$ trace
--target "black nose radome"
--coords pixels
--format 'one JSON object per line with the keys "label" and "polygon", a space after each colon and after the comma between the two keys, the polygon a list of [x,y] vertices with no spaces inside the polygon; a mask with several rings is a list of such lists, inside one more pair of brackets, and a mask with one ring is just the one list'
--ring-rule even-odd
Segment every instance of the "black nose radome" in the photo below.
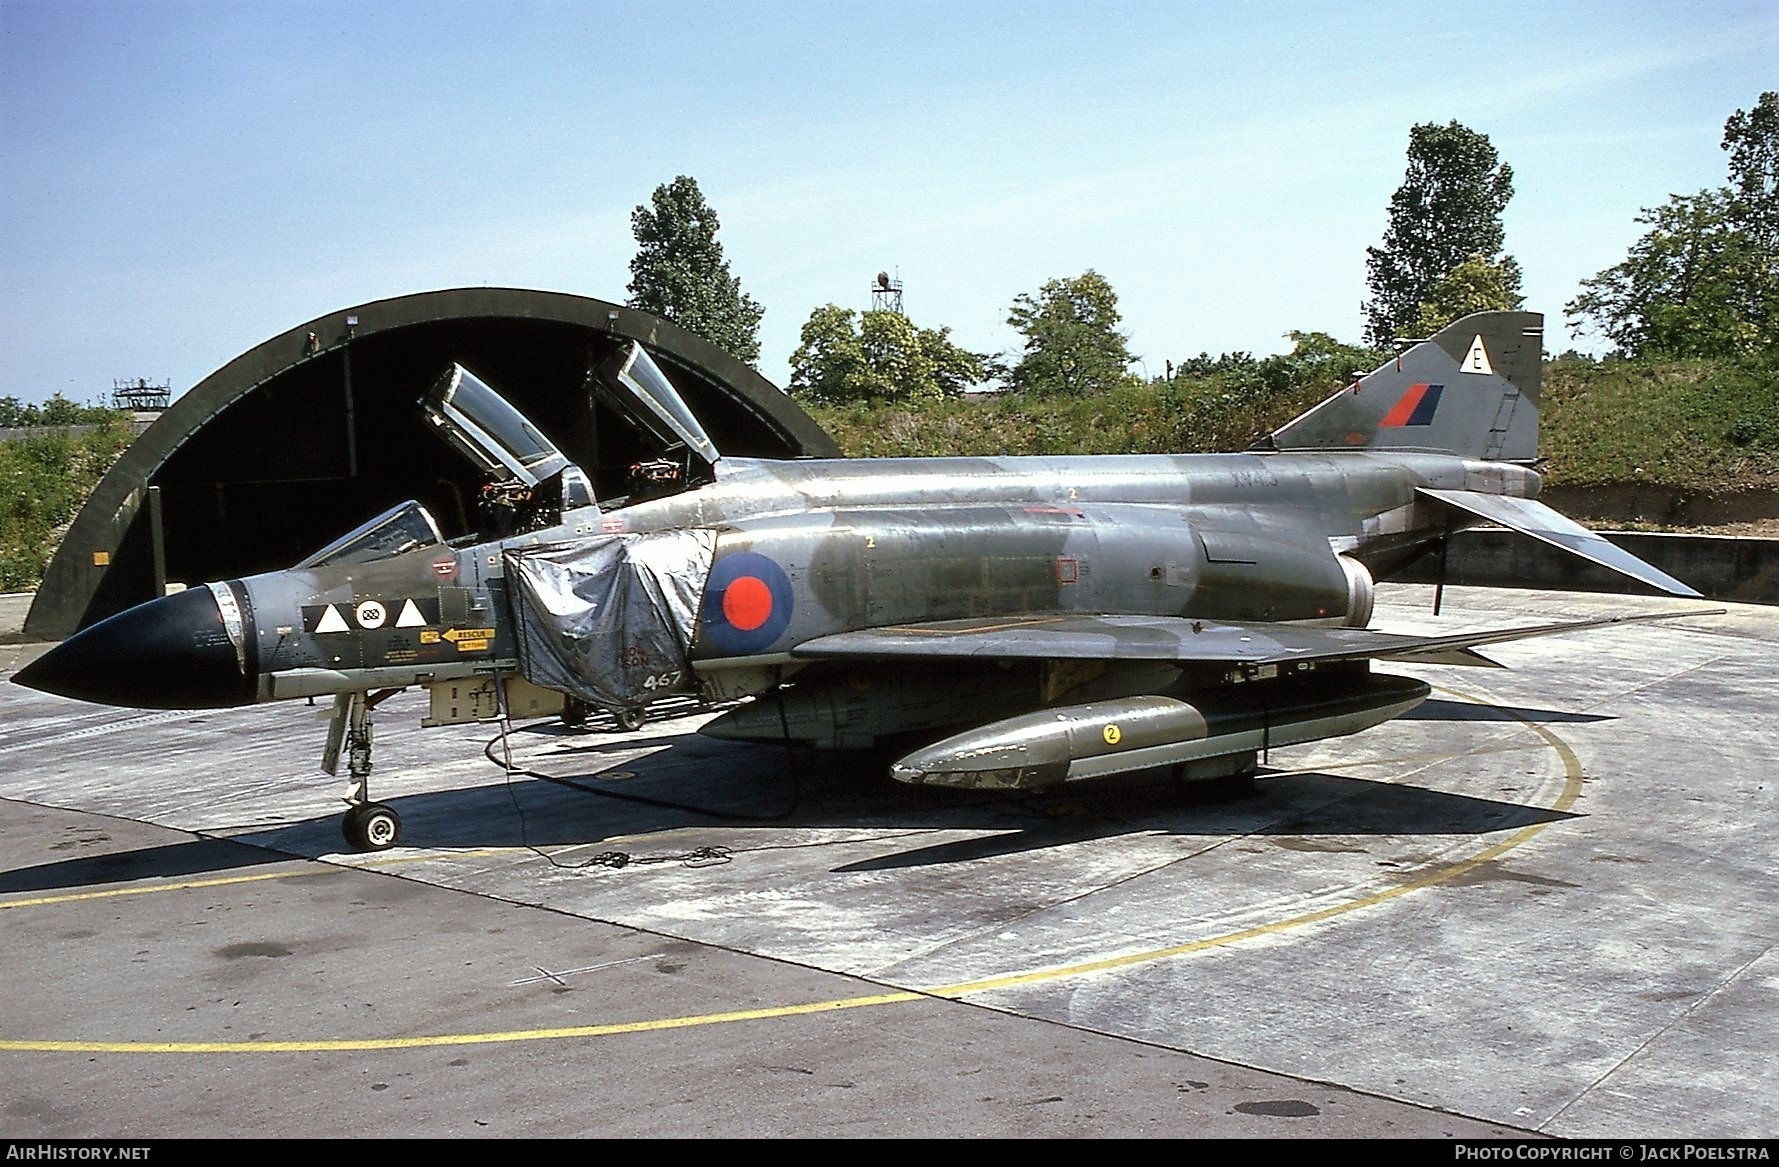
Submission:
{"label": "black nose radome", "polygon": [[129,609],[83,630],[14,674],[15,683],[83,701],[134,708],[177,709],[214,708],[251,704],[255,699],[257,681],[243,666],[242,653],[225,622],[216,599],[208,587],[200,586]]}

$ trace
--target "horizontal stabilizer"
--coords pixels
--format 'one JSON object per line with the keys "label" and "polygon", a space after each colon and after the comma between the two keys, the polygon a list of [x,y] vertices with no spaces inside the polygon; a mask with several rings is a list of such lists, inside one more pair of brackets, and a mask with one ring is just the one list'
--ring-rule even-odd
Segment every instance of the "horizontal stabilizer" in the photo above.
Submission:
{"label": "horizontal stabilizer", "polygon": [[1720,613],[1722,608],[1596,618],[1430,636],[1273,622],[1223,623],[1164,616],[1104,615],[1060,615],[928,622],[846,632],[816,638],[797,647],[791,655],[801,659],[985,659],[1135,660],[1206,664],[1255,665],[1376,658],[1425,663],[1493,664],[1470,650],[1482,645],[1627,623]]}
{"label": "horizontal stabilizer", "polygon": [[1466,491],[1419,488],[1419,492],[1463,511],[1565,550],[1590,561],[1671,594],[1702,599],[1701,593],[1534,499]]}

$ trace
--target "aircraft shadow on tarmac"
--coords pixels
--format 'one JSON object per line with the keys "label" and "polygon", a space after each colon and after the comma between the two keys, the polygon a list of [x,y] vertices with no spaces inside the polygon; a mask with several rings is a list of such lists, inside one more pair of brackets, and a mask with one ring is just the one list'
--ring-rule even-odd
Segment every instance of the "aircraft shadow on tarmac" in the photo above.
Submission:
{"label": "aircraft shadow on tarmac", "polygon": [[[1206,837],[1483,835],[1578,817],[1572,814],[1418,786],[1325,773],[1262,771],[1255,782],[1183,784],[1158,771],[1134,773],[1055,791],[977,791],[908,786],[891,781],[884,770],[889,755],[825,754],[722,742],[684,734],[643,740],[590,740],[530,761],[531,771],[478,786],[388,798],[404,819],[404,844],[419,848],[463,849],[584,847],[622,836],[627,847],[645,852],[685,850],[694,832],[699,845],[722,844],[711,832],[739,826],[924,832],[988,831],[994,834],[924,845],[832,869],[840,873],[961,863],[1119,836],[1154,833]],[[251,832],[0,872],[0,894],[232,871],[341,851],[338,817],[330,814]]]}
{"label": "aircraft shadow on tarmac", "polygon": [[0,871],[0,894],[41,891],[149,880],[190,877],[216,873],[235,873],[258,866],[287,862],[291,856],[227,840],[202,838],[183,842],[57,861],[8,871]]}
{"label": "aircraft shadow on tarmac", "polygon": [[1511,706],[1480,705],[1475,703],[1437,698],[1430,698],[1414,709],[1398,716],[1397,720],[1457,721],[1462,722],[1502,722],[1508,718],[1538,724],[1563,723],[1591,723],[1617,719],[1612,715],[1584,713]]}

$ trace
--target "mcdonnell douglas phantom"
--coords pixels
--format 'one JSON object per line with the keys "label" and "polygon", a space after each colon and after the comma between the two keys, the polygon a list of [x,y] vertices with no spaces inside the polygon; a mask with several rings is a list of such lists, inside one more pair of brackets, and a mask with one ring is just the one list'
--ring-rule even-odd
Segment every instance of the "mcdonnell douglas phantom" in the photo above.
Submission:
{"label": "mcdonnell douglas phantom", "polygon": [[388,693],[417,685],[431,690],[430,724],[601,708],[632,714],[657,698],[688,694],[733,705],[702,728],[709,736],[846,749],[911,742],[890,773],[906,783],[1029,789],[1163,765],[1190,779],[1251,774],[1262,750],[1362,731],[1410,710],[1430,694],[1425,681],[1372,671],[1372,660],[1484,664],[1479,645],[1617,622],[1609,618],[1429,637],[1370,630],[1375,583],[1478,522],[1501,524],[1678,596],[1700,594],[1535,500],[1542,316],[1498,311],[1459,320],[1285,425],[1249,452],[1207,455],[774,461],[724,456],[648,353],[636,344],[589,373],[589,389],[633,419],[661,454],[634,467],[625,497],[596,498],[589,478],[500,395],[461,366],[448,369],[417,405],[438,433],[488,472],[484,531],[450,542],[417,501],[395,507],[286,570],[210,583],[144,603],[83,630],[16,674],[19,683],[90,702],[188,710],[318,696],[335,698],[322,769],[349,767],[344,835],[355,848],[386,849],[401,831],[396,811],[370,798],[371,708]]}

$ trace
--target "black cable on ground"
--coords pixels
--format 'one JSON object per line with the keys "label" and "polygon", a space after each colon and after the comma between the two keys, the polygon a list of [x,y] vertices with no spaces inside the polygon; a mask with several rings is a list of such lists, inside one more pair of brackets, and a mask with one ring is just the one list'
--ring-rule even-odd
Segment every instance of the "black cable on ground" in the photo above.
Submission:
{"label": "black cable on ground", "polygon": [[[521,845],[555,867],[564,870],[579,870],[599,865],[616,869],[635,864],[678,862],[694,868],[730,863],[733,851],[725,847],[705,847],[678,854],[638,857],[622,851],[603,852],[577,864],[564,864],[529,841],[526,819],[511,780],[517,774],[587,793],[635,804],[705,816],[735,822],[766,823],[783,821],[797,812],[801,801],[801,787],[787,730],[785,739],[787,766],[793,783],[790,806],[769,815],[746,814],[585,785],[581,782],[514,765],[508,738],[511,727],[503,699],[500,706],[499,733],[485,744],[483,755],[505,773],[508,794],[520,824]],[[504,758],[496,758],[493,750],[497,741],[502,747]],[[780,701],[781,724],[785,724],[782,697]]]}

